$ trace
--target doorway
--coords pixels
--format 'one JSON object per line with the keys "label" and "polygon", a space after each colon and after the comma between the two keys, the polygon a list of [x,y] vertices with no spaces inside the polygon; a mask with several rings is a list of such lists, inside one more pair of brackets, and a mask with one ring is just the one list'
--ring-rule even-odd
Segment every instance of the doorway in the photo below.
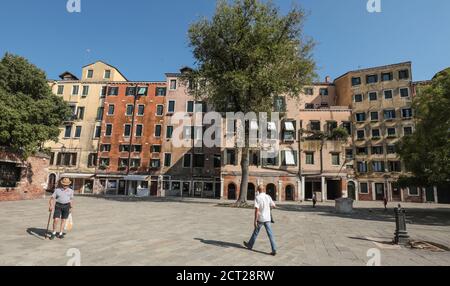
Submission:
{"label": "doorway", "polygon": [[54,174],[50,174],[49,177],[48,181],[48,185],[47,189],[48,191],[52,191],[53,192],[56,186],[56,175]]}
{"label": "doorway", "polygon": [[342,197],[341,186],[341,182],[337,180],[327,180],[327,199],[330,200],[334,200],[338,199]]}
{"label": "doorway", "polygon": [[347,188],[348,194],[348,198],[355,200],[356,200],[356,187],[354,182],[349,182]]}
{"label": "doorway", "polygon": [[427,187],[426,190],[426,202],[434,203],[435,201],[434,191],[434,187]]}
{"label": "doorway", "polygon": [[236,185],[234,183],[230,183],[228,186],[228,200],[236,200]]}
{"label": "doorway", "polygon": [[253,183],[249,183],[248,185],[247,196],[247,200],[251,201],[255,200],[255,185]]}
{"label": "doorway", "polygon": [[385,196],[385,188],[383,183],[375,183],[375,199],[378,201],[383,201]]}
{"label": "doorway", "polygon": [[275,201],[276,201],[276,188],[274,184],[268,184],[266,188],[266,191],[269,196],[271,196],[272,200]]}
{"label": "doorway", "polygon": [[119,181],[118,191],[118,195],[125,195],[126,189],[126,181],[122,180]]}
{"label": "doorway", "polygon": [[151,181],[150,190],[150,196],[154,196],[153,197],[157,196],[158,190],[158,181]]}
{"label": "doorway", "polygon": [[286,187],[285,194],[285,200],[288,201],[294,201],[294,187],[291,185],[290,185]]}

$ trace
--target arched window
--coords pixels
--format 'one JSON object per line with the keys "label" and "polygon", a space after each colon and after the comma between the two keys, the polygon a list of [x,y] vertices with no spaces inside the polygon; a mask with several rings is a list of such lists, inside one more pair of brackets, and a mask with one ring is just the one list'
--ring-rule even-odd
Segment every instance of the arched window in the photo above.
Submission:
{"label": "arched window", "polygon": [[236,200],[236,185],[234,183],[230,183],[228,186],[228,199],[231,200]]}
{"label": "arched window", "polygon": [[271,196],[274,201],[276,201],[276,188],[274,184],[268,184],[266,187],[266,191],[267,195]]}

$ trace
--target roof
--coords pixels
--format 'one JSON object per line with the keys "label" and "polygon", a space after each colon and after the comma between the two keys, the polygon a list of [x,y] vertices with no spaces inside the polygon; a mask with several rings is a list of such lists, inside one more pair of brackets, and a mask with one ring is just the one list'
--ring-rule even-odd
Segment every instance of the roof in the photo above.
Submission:
{"label": "roof", "polygon": [[408,62],[404,62],[388,65],[380,66],[367,68],[350,71],[336,78],[335,81],[349,74],[354,73],[367,72],[382,69],[392,68],[395,67],[408,64],[410,65],[413,63],[410,61],[406,61]]}
{"label": "roof", "polygon": [[94,62],[86,65],[81,68],[84,68],[97,63],[102,63],[110,67],[115,69],[127,82],[129,80],[121,73],[119,69],[114,66],[107,63],[103,61],[99,60],[98,60]]}
{"label": "roof", "polygon": [[70,76],[72,80],[79,80],[75,75],[68,71],[66,71],[64,72],[58,76],[62,79],[64,79],[66,75],[69,75]]}

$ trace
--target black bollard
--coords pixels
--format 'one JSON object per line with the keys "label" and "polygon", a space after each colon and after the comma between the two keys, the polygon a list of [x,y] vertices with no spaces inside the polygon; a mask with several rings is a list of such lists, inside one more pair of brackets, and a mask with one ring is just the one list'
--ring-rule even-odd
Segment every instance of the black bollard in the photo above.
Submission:
{"label": "black bollard", "polygon": [[410,242],[408,233],[406,227],[406,210],[402,208],[400,204],[399,204],[398,208],[395,208],[396,229],[394,241],[395,244],[400,245],[406,245]]}

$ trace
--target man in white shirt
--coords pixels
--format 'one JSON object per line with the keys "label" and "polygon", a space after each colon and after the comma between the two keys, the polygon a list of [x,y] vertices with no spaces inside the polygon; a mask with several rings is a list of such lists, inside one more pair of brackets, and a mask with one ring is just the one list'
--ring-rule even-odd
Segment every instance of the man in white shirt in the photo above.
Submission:
{"label": "man in white shirt", "polygon": [[275,256],[277,254],[276,249],[276,244],[273,235],[271,225],[272,219],[271,212],[271,208],[275,208],[276,206],[271,197],[265,193],[265,189],[261,186],[258,186],[258,190],[259,194],[255,199],[255,216],[254,223],[255,229],[253,234],[249,242],[244,242],[245,247],[252,250],[262,226],[264,226],[268,235],[271,244],[272,250],[271,255]]}

